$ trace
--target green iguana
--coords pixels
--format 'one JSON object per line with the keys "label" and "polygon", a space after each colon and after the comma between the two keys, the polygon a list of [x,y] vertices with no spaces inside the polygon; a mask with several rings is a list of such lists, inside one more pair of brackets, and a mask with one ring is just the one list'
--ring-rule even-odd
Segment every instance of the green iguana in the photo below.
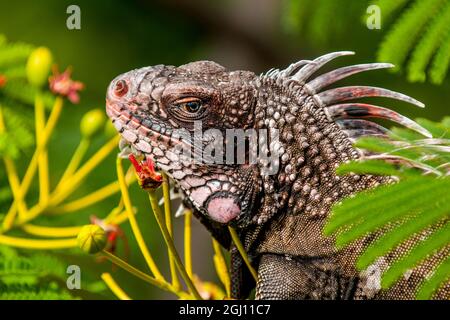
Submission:
{"label": "green iguana", "polygon": [[[363,157],[363,152],[352,147],[352,141],[361,136],[386,134],[386,129],[365,118],[385,118],[399,123],[429,137],[430,133],[413,121],[389,109],[352,100],[368,97],[388,97],[423,107],[422,103],[408,96],[382,88],[363,86],[351,86],[325,89],[339,80],[360,72],[392,67],[385,63],[362,64],[341,68],[313,77],[324,64],[336,58],[354,53],[345,51],[327,54],[311,61],[303,60],[292,64],[283,70],[275,69],[259,76],[247,71],[229,71],[215,62],[199,61],[177,67],[160,65],[133,70],[116,77],[107,90],[107,113],[123,138],[122,149],[144,157],[169,176],[181,191],[184,203],[224,247],[231,250],[232,297],[245,298],[254,287],[255,283],[229,236],[227,224],[235,227],[257,272],[256,299],[413,299],[417,285],[428,275],[430,269],[449,254],[449,248],[437,254],[407,274],[390,290],[381,290],[380,275],[401,252],[413,245],[411,241],[378,260],[365,271],[357,272],[355,262],[358,255],[377,235],[370,235],[342,250],[336,250],[333,237],[325,237],[321,230],[333,204],[359,191],[392,181],[390,177],[351,174],[337,177],[335,169],[340,163]],[[450,285],[446,285],[433,297],[449,299]],[[244,134],[244,140],[236,144],[234,136],[227,135],[231,131],[237,136]],[[254,139],[254,132],[262,133]]]}

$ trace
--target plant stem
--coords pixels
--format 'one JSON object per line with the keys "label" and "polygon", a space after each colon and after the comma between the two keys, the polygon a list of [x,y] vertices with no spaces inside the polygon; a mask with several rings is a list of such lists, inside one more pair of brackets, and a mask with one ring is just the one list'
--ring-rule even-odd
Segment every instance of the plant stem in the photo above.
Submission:
{"label": "plant stem", "polygon": [[233,241],[242,257],[249,270],[253,277],[257,283],[258,279],[257,273],[253,267],[250,262],[243,246],[234,228],[233,228],[229,226],[228,228]]}
{"label": "plant stem", "polygon": [[68,248],[77,247],[77,240],[76,238],[52,240],[29,239],[0,235],[0,244],[16,247],[30,249],[48,250],[53,249],[63,249]]}
{"label": "plant stem", "polygon": [[[54,208],[50,208],[47,213],[54,214],[62,214],[70,212],[74,212],[84,208],[92,205],[107,198],[120,191],[120,187],[118,181],[115,181],[87,195],[60,206]],[[126,182],[128,186],[135,181],[135,176],[131,170],[129,170],[126,175]]]}
{"label": "plant stem", "polygon": [[50,200],[50,204],[54,206],[59,204],[61,202],[68,196],[69,196],[78,185],[91,171],[97,167],[99,163],[103,161],[117,146],[119,138],[118,136],[115,136],[103,146],[75,173],[73,175],[70,180],[66,181],[61,187],[60,189],[55,191]]}
{"label": "plant stem", "polygon": [[213,237],[212,239],[213,247],[215,254],[214,258],[214,262],[216,269],[217,274],[219,278],[224,286],[226,291],[227,297],[230,297],[231,286],[231,282],[227,266],[219,243]]}
{"label": "plant stem", "polygon": [[171,251],[174,257],[177,268],[191,293],[196,299],[200,300],[202,299],[200,295],[194,285],[191,279],[188,275],[178,254],[173,242],[172,238],[171,238],[167,229],[164,223],[162,214],[158,205],[158,200],[156,196],[155,191],[149,191],[149,197],[150,201],[153,211],[154,215],[159,226],[166,244]]}
{"label": "plant stem", "polygon": [[[20,209],[19,212],[26,212],[27,210],[26,204],[20,199],[19,192],[20,184],[16,169],[13,161],[9,157],[5,156],[3,160],[6,168],[7,176],[14,199],[18,199],[18,205]],[[13,226],[16,216],[17,210],[9,211],[5,217],[2,224],[2,231],[4,232],[9,230]]]}
{"label": "plant stem", "polygon": [[[164,210],[165,214],[165,221],[167,229],[171,238],[173,235],[172,223],[171,214],[170,189],[168,176],[164,173],[162,173],[163,181],[162,187],[163,187]],[[180,283],[177,275],[175,263],[174,258],[172,252],[168,248],[169,264],[171,274],[172,284],[175,288],[180,288]]]}
{"label": "plant stem", "polygon": [[[3,158],[6,169],[7,176],[14,199],[17,199],[18,203],[19,211],[25,212],[27,209],[25,204],[20,197],[20,183],[15,165],[11,158],[6,155]],[[16,217],[17,210],[8,212],[3,221],[2,227],[3,231],[9,230],[12,226]],[[6,132],[6,127],[4,122],[2,109],[0,105],[0,133]]]}
{"label": "plant stem", "polygon": [[102,279],[108,287],[116,296],[118,298],[121,300],[132,300],[123,290],[116,282],[113,278],[110,273],[103,273],[101,276]]}
{"label": "plant stem", "polygon": [[122,163],[122,159],[117,156],[116,163],[118,179],[125,207],[128,214],[128,218],[134,235],[141,251],[147,264],[155,278],[160,280],[164,280],[164,278],[160,272],[151,255],[146,245],[139,227],[134,215],[125,180]]}
{"label": "plant stem", "polygon": [[61,97],[57,97],[47,122],[47,124],[44,130],[42,137],[41,145],[37,146],[24,176],[18,192],[18,199],[15,198],[7,214],[8,215],[12,214],[13,211],[20,210],[20,206],[17,206],[23,199],[28,191],[37,168],[38,161],[38,157],[45,148],[48,142],[52,132],[56,125],[62,110],[63,104],[63,100]]}
{"label": "plant stem", "polygon": [[[46,203],[48,199],[50,189],[49,188],[48,158],[48,153],[45,147],[40,147],[43,143],[43,137],[45,125],[45,114],[44,105],[41,94],[40,90],[37,90],[35,97],[35,126],[36,144],[37,148],[41,148],[41,152],[39,153],[37,161],[38,161],[39,187],[39,202]],[[21,211],[19,209],[19,216],[21,215]]]}
{"label": "plant stem", "polygon": [[[63,227],[55,227],[39,226],[31,224],[26,224],[21,226],[22,230],[31,235],[42,237],[62,238],[67,237],[76,237],[80,231],[83,226]],[[124,211],[110,218],[106,217],[103,221],[106,223],[111,223],[117,225],[119,225],[126,221],[128,218],[126,211]]]}
{"label": "plant stem", "polygon": [[192,261],[191,246],[191,221],[192,213],[191,211],[186,209],[186,211],[184,217],[184,255],[187,275],[192,279],[193,275]]}
{"label": "plant stem", "polygon": [[21,227],[23,231],[24,231],[31,235],[42,237],[60,238],[69,237],[76,237],[81,230],[82,226],[67,227],[53,227],[39,226],[30,224],[26,224]]}
{"label": "plant stem", "polygon": [[189,295],[181,291],[177,291],[169,284],[165,280],[155,278],[148,275],[134,267],[130,265],[121,259],[107,251],[103,249],[102,254],[104,256],[113,263],[119,267],[125,270],[144,281],[161,289],[167,291],[171,292],[177,295],[181,298],[189,298]]}
{"label": "plant stem", "polygon": [[60,189],[62,184],[73,175],[73,174],[79,166],[90,145],[90,140],[84,137],[80,140],[80,142],[72,156],[72,157],[67,166],[65,171],[60,179],[59,183],[58,184],[55,189],[56,190]]}

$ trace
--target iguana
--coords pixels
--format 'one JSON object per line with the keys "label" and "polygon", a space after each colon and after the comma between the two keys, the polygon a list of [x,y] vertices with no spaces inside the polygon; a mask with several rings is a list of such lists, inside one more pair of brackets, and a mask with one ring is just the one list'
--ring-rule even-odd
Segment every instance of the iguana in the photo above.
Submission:
{"label": "iguana", "polygon": [[[384,97],[396,99],[422,107],[422,103],[406,95],[381,88],[365,86],[350,86],[326,89],[339,80],[360,72],[392,67],[385,63],[361,64],[340,68],[314,77],[321,67],[335,58],[355,54],[346,51],[326,54],[314,60],[301,60],[282,70],[274,69],[260,76],[248,71],[229,71],[219,64],[209,61],[192,62],[178,67],[160,65],[133,70],[118,76],[111,83],[107,91],[107,113],[124,140],[121,147],[148,158],[172,179],[183,195],[184,202],[222,245],[231,251],[232,297],[243,298],[255,287],[255,283],[229,236],[227,224],[235,227],[258,274],[256,299],[413,299],[417,285],[428,275],[431,265],[436,265],[449,251],[442,252],[407,274],[390,290],[380,290],[380,275],[399,254],[413,243],[409,242],[392,253],[379,259],[364,272],[356,272],[355,261],[358,255],[377,235],[370,235],[342,250],[336,250],[333,237],[325,237],[321,230],[333,204],[359,191],[392,181],[390,177],[351,174],[337,177],[335,169],[341,163],[360,158],[364,154],[352,146],[353,140],[361,136],[386,134],[385,128],[365,118],[382,118],[392,120],[428,136],[429,132],[413,121],[389,109],[352,100],[368,97]],[[265,141],[269,147],[259,147],[266,155],[277,156],[271,164],[264,157],[251,164],[247,159],[242,163],[215,163],[207,160],[201,163],[180,157],[173,149],[177,146],[187,147],[196,156],[202,156],[202,147],[211,142],[211,136],[203,137],[195,146],[196,123],[201,123],[201,133],[213,129],[225,135],[227,129],[267,129],[271,132],[278,132],[277,140],[268,134]],[[434,297],[449,298],[449,286],[444,286]],[[191,136],[173,136],[181,129],[188,132]],[[243,149],[247,158],[250,148],[247,140]],[[270,165],[276,170],[270,174],[264,173]]]}

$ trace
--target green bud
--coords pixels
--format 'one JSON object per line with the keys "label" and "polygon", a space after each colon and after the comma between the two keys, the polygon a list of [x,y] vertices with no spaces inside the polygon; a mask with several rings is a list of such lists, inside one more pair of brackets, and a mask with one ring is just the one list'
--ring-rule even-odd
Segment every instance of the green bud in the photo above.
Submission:
{"label": "green bud", "polygon": [[106,233],[100,226],[91,224],[92,225],[87,225],[83,226],[77,237],[78,245],[83,251],[90,254],[94,254],[99,252],[105,248],[107,241]]}
{"label": "green bud", "polygon": [[52,55],[49,49],[45,47],[40,47],[31,52],[27,62],[26,68],[26,72],[29,83],[37,87],[43,86],[47,81],[50,71],[52,63]]}
{"label": "green bud", "polygon": [[80,124],[80,129],[83,136],[87,138],[90,138],[102,130],[106,118],[104,113],[102,110],[98,109],[93,109],[95,110],[88,111],[83,117]]}

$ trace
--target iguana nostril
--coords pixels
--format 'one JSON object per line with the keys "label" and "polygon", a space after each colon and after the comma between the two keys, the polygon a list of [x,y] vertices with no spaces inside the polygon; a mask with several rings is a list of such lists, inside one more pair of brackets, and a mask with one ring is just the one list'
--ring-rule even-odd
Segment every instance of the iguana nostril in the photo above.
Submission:
{"label": "iguana nostril", "polygon": [[116,82],[114,89],[114,93],[117,97],[121,97],[125,95],[128,91],[128,86],[125,80],[120,80]]}

